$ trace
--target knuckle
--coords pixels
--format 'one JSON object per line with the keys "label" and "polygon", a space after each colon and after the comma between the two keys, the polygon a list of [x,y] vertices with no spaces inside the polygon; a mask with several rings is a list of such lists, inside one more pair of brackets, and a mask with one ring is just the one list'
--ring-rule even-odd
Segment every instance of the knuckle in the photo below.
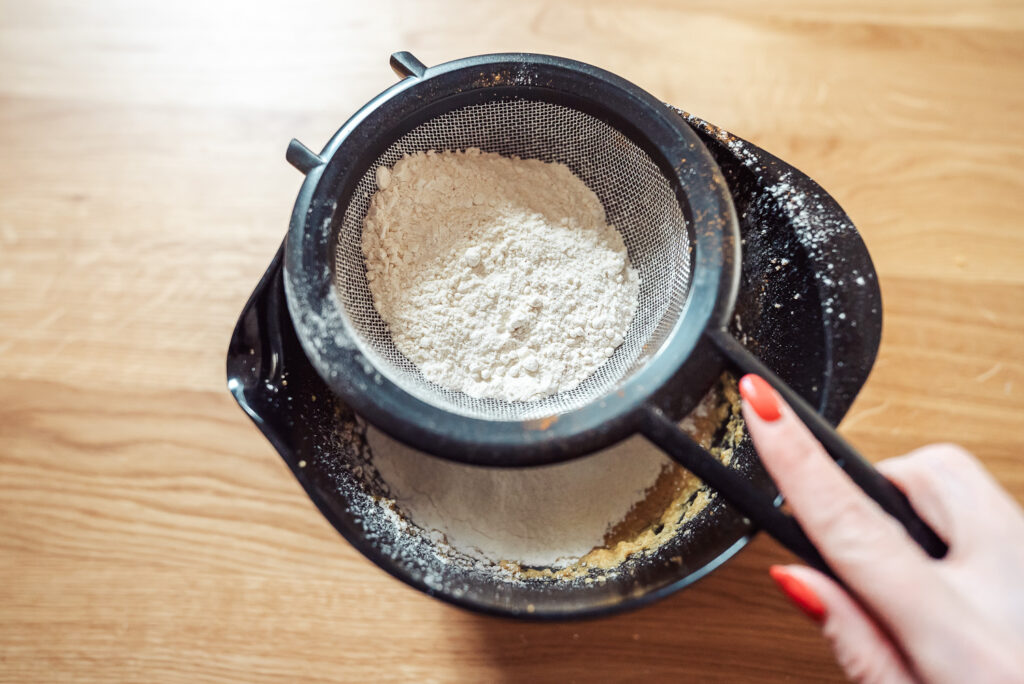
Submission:
{"label": "knuckle", "polygon": [[824,625],[823,634],[830,643],[838,664],[851,681],[866,684],[880,684],[884,682],[896,682],[904,679],[895,667],[889,655],[873,644],[855,640],[850,633],[849,626],[836,619],[829,619]]}
{"label": "knuckle", "polygon": [[817,527],[823,535],[835,538],[855,537],[859,538],[863,536],[871,526],[865,523],[868,512],[865,505],[866,500],[862,500],[855,497],[836,497],[827,500],[814,515],[817,520]]}
{"label": "knuckle", "polygon": [[833,544],[854,544],[871,543],[873,537],[879,536],[879,526],[872,521],[867,499],[850,496],[838,496],[832,498],[816,512],[817,528],[820,534],[826,537]]}
{"label": "knuckle", "polygon": [[839,664],[850,680],[862,684],[879,684],[894,681],[887,659],[878,657],[878,654],[863,650],[856,650],[848,648],[843,648],[835,643],[834,650]]}
{"label": "knuckle", "polygon": [[908,455],[893,457],[880,461],[875,464],[876,469],[891,480],[900,483],[912,478],[923,469],[918,467],[916,463],[914,454],[908,454]]}
{"label": "knuckle", "polygon": [[957,470],[974,465],[978,461],[971,453],[959,445],[951,443],[940,443],[923,447],[911,455],[918,464],[938,469],[953,469]]}
{"label": "knuckle", "polygon": [[895,520],[877,510],[870,500],[858,498],[841,498],[818,512],[812,534],[821,546],[823,551],[839,572],[847,571],[860,572],[877,569],[879,565],[909,567],[915,559],[905,531]]}
{"label": "knuckle", "polygon": [[796,434],[791,440],[781,451],[778,459],[788,472],[801,476],[811,477],[827,456],[818,442],[808,435]]}
{"label": "knuckle", "polygon": [[947,466],[958,469],[975,466],[978,462],[975,456],[970,452],[958,444],[947,443],[939,445],[941,452],[941,457],[943,461]]}

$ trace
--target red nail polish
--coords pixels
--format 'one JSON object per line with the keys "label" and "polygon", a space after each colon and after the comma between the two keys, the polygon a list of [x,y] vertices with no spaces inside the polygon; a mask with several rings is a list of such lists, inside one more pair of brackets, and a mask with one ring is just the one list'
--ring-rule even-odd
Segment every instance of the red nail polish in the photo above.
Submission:
{"label": "red nail polish", "polygon": [[739,383],[739,390],[741,395],[752,407],[759,417],[763,420],[770,422],[777,420],[781,415],[777,394],[765,380],[758,375],[748,374],[742,377]]}
{"label": "red nail polish", "polygon": [[784,566],[772,566],[769,571],[770,575],[785,595],[803,612],[817,623],[823,623],[826,613],[825,606],[806,584],[793,577]]}

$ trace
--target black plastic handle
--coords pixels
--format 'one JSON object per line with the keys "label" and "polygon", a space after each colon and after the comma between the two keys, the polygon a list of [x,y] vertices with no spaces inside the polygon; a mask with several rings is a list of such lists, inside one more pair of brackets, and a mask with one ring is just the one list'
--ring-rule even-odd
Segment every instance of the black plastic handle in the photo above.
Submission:
{"label": "black plastic handle", "polygon": [[698,477],[715,490],[755,524],[781,543],[810,565],[833,577],[835,575],[794,518],[781,510],[764,492],[759,490],[742,474],[720,462],[701,446],[694,441],[657,407],[646,405],[639,428],[642,434],[674,460]]}
{"label": "black plastic handle", "polygon": [[766,380],[785,400],[842,469],[863,491],[903,525],[911,537],[933,558],[942,558],[949,548],[916,513],[903,493],[879,472],[836,432],[830,424],[816,412],[814,408],[762,363],[725,330],[716,330],[708,334],[719,350],[739,372],[757,374]]}

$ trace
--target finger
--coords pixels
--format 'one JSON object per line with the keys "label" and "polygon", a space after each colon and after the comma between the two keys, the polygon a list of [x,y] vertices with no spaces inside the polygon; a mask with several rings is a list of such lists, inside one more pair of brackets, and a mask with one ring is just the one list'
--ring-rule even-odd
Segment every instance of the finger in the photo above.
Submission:
{"label": "finger", "polygon": [[1003,539],[1019,533],[1024,527],[1024,518],[1018,505],[994,479],[975,457],[957,445],[936,443],[901,456],[880,462],[877,467],[905,493],[916,511],[951,547],[951,553],[961,553],[976,543],[994,539]]}
{"label": "finger", "polygon": [[[930,629],[936,615],[942,615],[949,601],[934,565],[898,522],[889,516],[845,475],[791,410],[763,380],[752,388],[746,375],[739,385],[744,399],[743,413],[751,436],[765,466],[776,482],[797,519],[830,566],[862,604],[901,642]],[[765,393],[777,408],[773,413],[763,405]],[[932,597],[925,608],[921,603],[921,596]]]}
{"label": "finger", "polygon": [[948,545],[953,546],[961,537],[957,529],[956,519],[951,509],[956,493],[950,491],[953,479],[941,473],[942,467],[935,461],[934,452],[926,448],[912,452],[903,456],[884,460],[877,464],[877,468],[905,494],[916,512]]}
{"label": "finger", "polygon": [[[818,621],[822,623],[822,633],[830,642],[837,661],[849,679],[856,682],[913,682],[914,679],[896,647],[885,633],[852,597],[830,578],[806,566],[774,566],[770,573],[783,591],[801,605],[809,595],[819,602]],[[795,586],[797,595],[792,594]]]}
{"label": "finger", "polygon": [[[803,528],[833,569],[859,592],[861,587],[874,584],[892,574],[893,568],[908,570],[923,562],[924,554],[915,545],[908,543],[909,537],[899,524],[870,499],[845,475],[781,398],[759,377],[747,375],[740,381],[740,390],[744,399],[743,414],[758,454]],[[777,409],[772,413],[770,403]]]}

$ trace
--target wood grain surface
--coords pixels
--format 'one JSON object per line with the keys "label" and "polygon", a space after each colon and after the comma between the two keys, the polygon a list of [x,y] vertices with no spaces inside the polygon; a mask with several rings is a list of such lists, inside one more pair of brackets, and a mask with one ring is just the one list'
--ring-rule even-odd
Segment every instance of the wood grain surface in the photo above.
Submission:
{"label": "wood grain surface", "polygon": [[349,547],[317,512],[271,447],[237,408],[224,387],[224,352],[237,315],[283,236],[301,176],[284,162],[285,145],[293,135],[318,148],[356,108],[392,82],[388,53],[407,48],[428,64],[477,53],[518,50],[571,56],[615,71],[654,93],[769,150],[815,177],[849,211],[876,260],[885,303],[885,328],[878,365],[842,429],[873,460],[934,441],[957,440],[975,452],[1019,499],[1024,491],[1024,3],[861,0],[820,4],[804,0],[719,2],[655,0],[577,2],[424,0],[417,2],[98,2],[1,0],[0,5],[0,679],[7,681],[788,681],[840,679],[825,643],[771,586],[765,568],[789,556],[763,537],[710,578],[645,610],[603,620],[539,626],[476,616],[442,604],[396,582]]}

